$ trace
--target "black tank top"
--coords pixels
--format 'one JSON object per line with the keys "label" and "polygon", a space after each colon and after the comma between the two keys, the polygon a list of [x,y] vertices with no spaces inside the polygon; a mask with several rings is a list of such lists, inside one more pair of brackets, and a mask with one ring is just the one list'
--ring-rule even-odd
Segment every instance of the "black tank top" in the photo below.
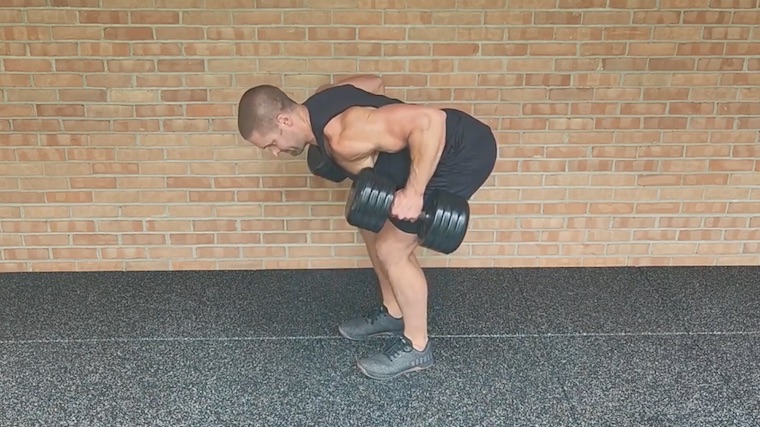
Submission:
{"label": "black tank top", "polygon": [[[403,103],[403,101],[385,96],[364,91],[352,85],[347,84],[326,89],[309,97],[303,104],[309,111],[311,126],[319,148],[323,156],[327,156],[324,139],[324,128],[330,120],[347,109],[354,106],[371,107],[380,107],[391,104]],[[411,163],[411,159],[408,146],[400,151],[393,153],[379,152],[377,158],[374,169],[392,180],[398,188],[402,188],[408,179]],[[353,181],[354,175],[344,171]]]}

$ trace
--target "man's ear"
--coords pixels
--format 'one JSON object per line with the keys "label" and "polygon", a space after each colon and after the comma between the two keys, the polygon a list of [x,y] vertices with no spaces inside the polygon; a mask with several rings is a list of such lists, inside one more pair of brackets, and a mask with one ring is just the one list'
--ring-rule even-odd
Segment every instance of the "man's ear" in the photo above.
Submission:
{"label": "man's ear", "polygon": [[277,115],[277,123],[286,126],[290,127],[293,126],[293,122],[292,117],[291,118],[289,114],[281,113]]}

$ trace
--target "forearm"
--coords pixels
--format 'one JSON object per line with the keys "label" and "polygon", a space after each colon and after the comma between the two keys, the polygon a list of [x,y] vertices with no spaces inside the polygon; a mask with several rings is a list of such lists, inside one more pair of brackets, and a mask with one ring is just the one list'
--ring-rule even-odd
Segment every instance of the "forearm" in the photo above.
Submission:
{"label": "forearm", "polygon": [[438,120],[430,119],[428,126],[415,132],[411,135],[408,142],[411,159],[410,173],[406,185],[406,190],[418,195],[423,195],[425,190],[437,167],[443,151],[445,136],[443,130],[443,126],[439,126]]}
{"label": "forearm", "polygon": [[334,83],[326,83],[318,87],[315,93],[317,93],[328,88],[345,84],[349,84],[366,91],[369,92],[380,95],[384,94],[384,89],[385,89],[383,80],[379,76],[370,74],[364,74],[360,75],[357,75],[340,80]]}
{"label": "forearm", "polygon": [[384,82],[383,80],[378,78],[376,85],[372,91],[372,93],[379,95],[384,95],[385,91],[385,87]]}

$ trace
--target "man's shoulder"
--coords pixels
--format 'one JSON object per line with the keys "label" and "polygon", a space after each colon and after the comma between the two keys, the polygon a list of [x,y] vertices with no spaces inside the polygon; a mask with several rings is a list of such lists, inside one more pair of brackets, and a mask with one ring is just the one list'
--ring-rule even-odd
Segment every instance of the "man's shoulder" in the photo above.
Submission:
{"label": "man's shoulder", "polygon": [[375,107],[359,106],[350,106],[333,117],[325,128],[325,133],[335,138],[366,121],[369,110],[375,109]]}

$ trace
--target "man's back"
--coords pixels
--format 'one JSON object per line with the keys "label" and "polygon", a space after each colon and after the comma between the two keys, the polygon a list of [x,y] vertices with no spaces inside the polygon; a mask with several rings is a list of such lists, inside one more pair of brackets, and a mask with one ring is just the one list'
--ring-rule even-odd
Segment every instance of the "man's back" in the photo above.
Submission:
{"label": "man's back", "polygon": [[[379,108],[387,105],[398,104],[405,104],[401,101],[384,95],[371,93],[349,84],[345,84],[328,88],[313,95],[302,104],[308,109],[312,128],[317,144],[323,156],[332,157],[330,147],[326,147],[325,136],[325,127],[337,116],[342,114],[352,107],[370,107]],[[378,153],[377,160],[384,167],[386,173],[394,175],[403,174],[408,174],[410,163],[408,149],[393,153]],[[352,175],[350,171],[345,171]]]}

